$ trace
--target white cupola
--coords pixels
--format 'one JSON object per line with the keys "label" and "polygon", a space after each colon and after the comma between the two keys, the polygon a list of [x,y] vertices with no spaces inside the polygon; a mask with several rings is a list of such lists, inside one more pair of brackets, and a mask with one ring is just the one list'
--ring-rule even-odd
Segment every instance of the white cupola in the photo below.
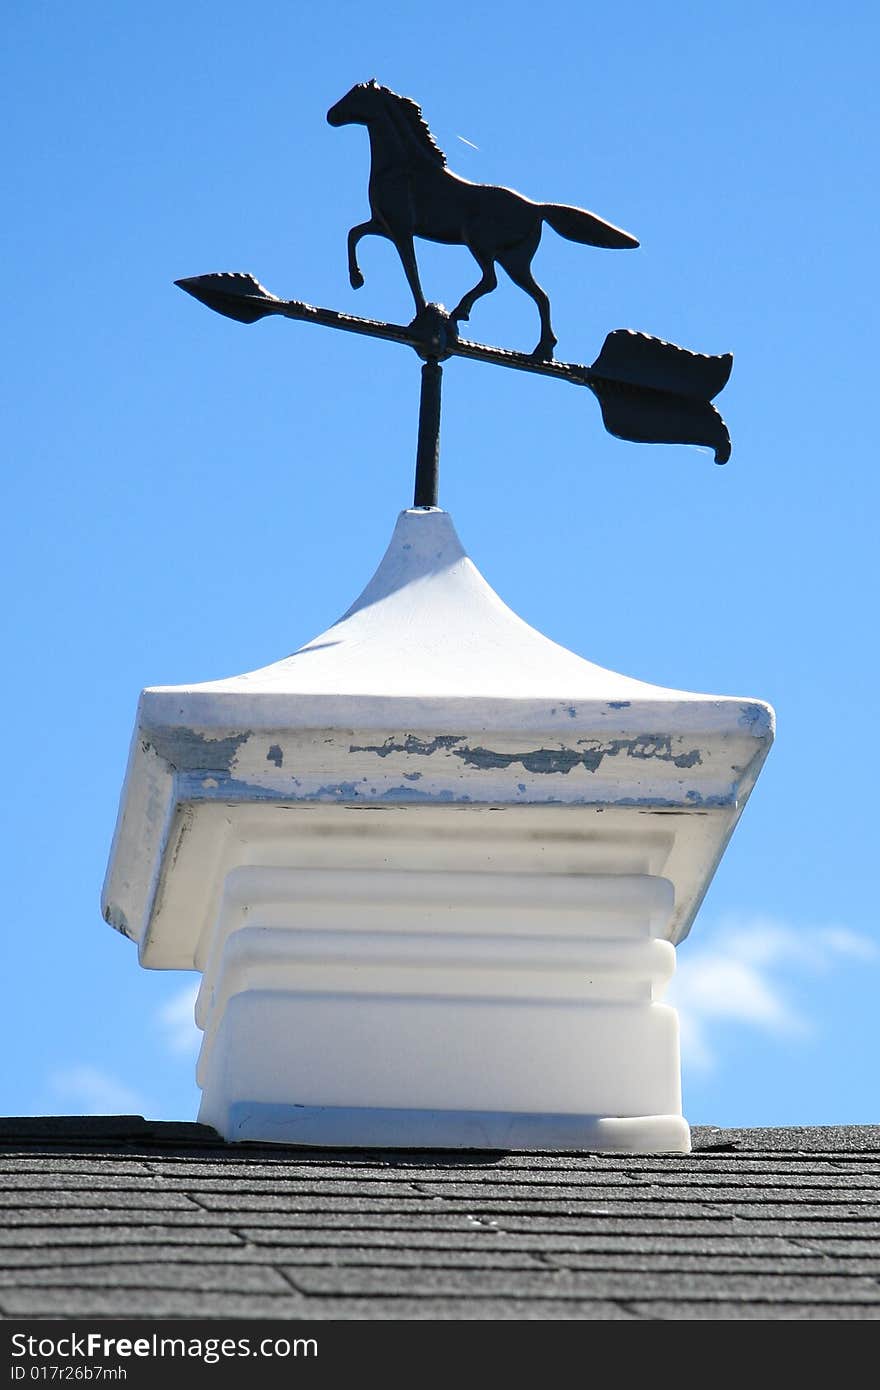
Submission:
{"label": "white cupola", "polygon": [[105,920],[135,941],[144,967],[201,971],[196,1020],[204,1034],[197,1074],[203,1097],[199,1117],[230,1140],[350,1146],[688,1151],[690,1130],[681,1113],[678,1017],[662,1000],[676,957],[772,742],[773,711],[761,701],[667,690],[600,668],[547,639],[508,609],[464,552],[449,515],[436,507],[402,512],[384,558],[361,596],[338,622],[283,661],[224,681],[143,691],[103,894]]}

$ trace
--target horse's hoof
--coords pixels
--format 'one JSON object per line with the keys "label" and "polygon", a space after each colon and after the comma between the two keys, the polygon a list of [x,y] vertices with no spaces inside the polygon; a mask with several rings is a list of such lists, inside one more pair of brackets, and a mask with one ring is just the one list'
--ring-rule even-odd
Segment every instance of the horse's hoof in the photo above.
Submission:
{"label": "horse's hoof", "polygon": [[353,289],[360,289],[364,284],[364,276],[360,271],[350,273],[350,283]]}
{"label": "horse's hoof", "polygon": [[549,361],[553,359],[556,339],[549,343],[539,343],[533,351],[531,355],[534,359]]}
{"label": "horse's hoof", "polygon": [[469,322],[469,312],[459,307],[450,314],[450,318],[455,322]]}

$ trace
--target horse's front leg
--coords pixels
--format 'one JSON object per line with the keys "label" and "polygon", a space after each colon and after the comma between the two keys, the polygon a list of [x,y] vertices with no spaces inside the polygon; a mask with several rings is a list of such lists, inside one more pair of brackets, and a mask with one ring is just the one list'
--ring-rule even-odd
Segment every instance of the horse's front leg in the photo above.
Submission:
{"label": "horse's front leg", "polygon": [[358,289],[364,285],[364,277],[358,264],[356,252],[358,244],[363,237],[370,234],[387,235],[383,226],[374,219],[370,220],[354,227],[349,231],[347,240],[349,277],[351,285],[354,289]]}
{"label": "horse's front leg", "polygon": [[420,281],[412,235],[404,234],[399,234],[393,238],[410,288],[414,298],[417,315],[425,309],[426,302]]}

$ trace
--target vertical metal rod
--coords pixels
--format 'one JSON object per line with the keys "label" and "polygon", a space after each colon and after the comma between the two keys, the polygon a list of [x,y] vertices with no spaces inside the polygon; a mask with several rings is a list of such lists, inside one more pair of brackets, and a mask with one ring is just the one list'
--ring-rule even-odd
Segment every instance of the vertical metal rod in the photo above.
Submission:
{"label": "vertical metal rod", "polygon": [[439,463],[439,447],[442,369],[437,359],[429,358],[422,367],[414,500],[414,507],[438,507]]}

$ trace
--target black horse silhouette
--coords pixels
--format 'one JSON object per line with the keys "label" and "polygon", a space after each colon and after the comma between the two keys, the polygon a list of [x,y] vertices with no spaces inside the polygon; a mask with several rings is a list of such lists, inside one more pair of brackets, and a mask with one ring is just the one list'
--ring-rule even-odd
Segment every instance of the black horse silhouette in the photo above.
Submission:
{"label": "black horse silhouette", "polygon": [[533,356],[550,359],[557,341],[551,327],[549,297],[533,278],[530,265],[539,244],[544,221],[565,238],[582,244],[617,249],[638,247],[637,239],[588,211],[565,205],[536,203],[507,188],[472,183],[449,171],[417,104],[372,80],[355,86],[326,113],[331,126],[357,123],[367,126],[371,149],[369,192],[371,219],[352,228],[348,235],[349,277],[354,289],[365,283],[355,255],[360,238],[370,234],[387,237],[396,247],[419,314],[426,307],[413,244],[414,235],[440,243],[466,245],[481,268],[481,280],[463,296],[451,315],[454,320],[467,320],[476,300],[496,288],[495,262],[534,300],[540,313],[541,335]]}

